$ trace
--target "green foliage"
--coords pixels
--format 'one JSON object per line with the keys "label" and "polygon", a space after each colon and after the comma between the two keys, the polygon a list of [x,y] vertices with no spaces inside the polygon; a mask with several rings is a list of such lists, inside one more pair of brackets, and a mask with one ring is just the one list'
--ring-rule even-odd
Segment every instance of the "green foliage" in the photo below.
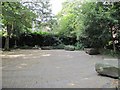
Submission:
{"label": "green foliage", "polygon": [[82,43],[78,42],[75,44],[75,50],[83,50],[84,49],[84,45]]}
{"label": "green foliage", "polygon": [[102,55],[106,55],[112,57],[119,57],[120,56],[120,52],[119,51],[115,52],[113,50],[107,49],[101,49],[100,52]]}
{"label": "green foliage", "polygon": [[14,37],[18,38],[20,34],[22,31],[25,32],[30,28],[32,28],[32,22],[33,18],[37,17],[36,16],[31,10],[24,6],[19,2],[2,2],[2,14],[0,14],[0,15],[2,18],[2,23],[4,24],[3,26],[4,30],[6,27],[6,37],[5,46],[5,50],[9,50],[9,48],[10,50],[9,45],[10,47],[9,42],[10,37],[14,36]]}
{"label": "green foliage", "polygon": [[[104,4],[103,2],[86,2],[87,0],[83,2],[79,0],[65,0],[67,1],[63,3],[63,8],[59,14],[57,16],[53,17],[51,13],[50,5],[49,1],[40,1],[41,5],[35,2],[36,3],[30,2],[31,3],[9,2],[2,2],[2,11],[4,11],[0,15],[2,19],[3,27],[5,30],[3,35],[6,36],[9,34],[8,36],[11,37],[13,36],[19,38],[21,34],[24,34],[32,37],[32,35],[38,38],[37,36],[39,36],[47,38],[46,42],[50,41],[51,45],[53,45],[52,44],[51,40],[54,39],[60,43],[55,43],[57,47],[64,48],[64,44],[69,45],[68,43],[70,43],[69,37],[71,38],[75,38],[79,42],[75,44],[75,49],[83,49],[84,47],[101,48],[106,47],[112,45],[119,48],[120,46],[120,15],[119,17],[120,9],[120,2],[113,2]],[[50,27],[52,31],[51,33],[47,32],[42,32],[43,27],[47,27],[46,26]],[[37,27],[36,31],[32,33],[32,29],[33,20],[36,24],[36,28]],[[114,42],[114,38],[118,42],[116,43]],[[65,44],[61,43],[61,42],[65,41]],[[114,33],[117,36],[113,37]],[[58,35],[57,40],[55,35]],[[38,41],[39,39],[35,40]],[[71,46],[68,46],[69,47],[71,48]],[[0,34],[1,36],[1,31]]]}
{"label": "green foliage", "polygon": [[36,18],[36,15],[31,11],[29,10],[31,9],[29,9],[21,4],[22,3],[16,2],[2,2],[2,22],[4,25],[5,28],[7,25],[11,25],[12,26],[11,30],[13,30],[9,32],[11,32],[11,36],[12,35],[18,36],[20,33],[24,32],[27,32],[29,28],[32,28],[32,22],[33,18]]}
{"label": "green foliage", "polygon": [[65,0],[67,1],[63,3],[63,8],[61,12],[57,15],[58,20],[56,26],[58,28],[55,28],[58,33],[62,35],[71,36],[77,36],[76,40],[77,39],[79,43],[76,46],[76,48],[81,47],[82,49],[83,45],[85,47],[101,48],[105,47],[109,45],[109,42],[111,42],[111,44],[114,44],[114,40],[113,33],[117,35],[115,38],[116,39],[118,43],[116,44],[120,43],[119,36],[120,38],[120,18],[119,14],[120,10],[120,2],[113,2],[109,3],[101,2],[90,2],[86,1],[82,2],[78,0],[72,0],[74,1],[69,0]]}
{"label": "green foliage", "polygon": [[55,49],[64,49],[65,45],[63,44],[58,44],[56,47],[56,45],[52,47]]}
{"label": "green foliage", "polygon": [[78,3],[79,3],[81,2],[74,0],[76,1],[71,2],[67,1],[64,3],[63,4],[63,8],[61,12],[57,15],[58,22],[56,26],[57,28],[57,30],[56,30],[59,34],[69,36],[76,36],[76,28],[77,24],[76,17],[77,17],[76,10],[75,10],[78,5]]}
{"label": "green foliage", "polygon": [[53,17],[51,7],[50,0],[41,0],[38,2],[39,1],[29,2],[23,2],[22,4],[27,7],[33,12],[37,15],[37,17],[33,19],[33,26],[34,30],[39,32],[41,30],[46,26],[47,26],[52,29],[52,25],[54,20],[53,21]]}
{"label": "green foliage", "polygon": [[35,15],[34,13],[33,13],[27,8],[18,2],[2,2],[2,9],[3,13],[2,11],[3,22],[5,25],[8,24],[12,24],[12,23],[21,25],[19,24],[21,24],[25,26],[30,28],[31,26],[32,21],[31,23],[31,21]]}
{"label": "green foliage", "polygon": [[2,30],[0,30],[0,36],[2,36]]}
{"label": "green foliage", "polygon": [[27,45],[23,45],[25,46],[20,47],[20,49],[31,49],[33,48]]}
{"label": "green foliage", "polygon": [[60,28],[59,34],[65,35],[68,36],[75,36],[75,31],[74,33],[75,29],[74,31],[74,24],[73,26],[74,20],[74,15],[73,14],[69,14],[61,18],[60,23],[59,21],[60,25],[60,26],[59,30]]}
{"label": "green foliage", "polygon": [[[81,11],[84,11],[83,14],[86,15],[84,22],[85,27],[84,28],[83,35],[86,36],[86,41],[89,42],[91,48],[92,47],[96,47],[98,48],[106,46],[111,39],[112,41],[112,36],[111,36],[113,32],[111,28],[116,27],[114,26],[118,27],[118,19],[115,19],[117,18],[112,16],[113,14],[113,12],[114,11],[114,15],[116,12],[116,10],[114,10],[113,9],[114,5],[114,3],[111,4],[113,5],[104,5],[103,3],[97,2],[99,3],[95,3],[91,2],[93,3],[85,3],[85,5],[83,5],[83,10]],[[87,5],[87,9],[86,7]],[[116,30],[117,32],[117,29]]]}
{"label": "green foliage", "polygon": [[74,51],[75,49],[75,47],[71,45],[67,45],[63,48],[66,50],[70,51]]}
{"label": "green foliage", "polygon": [[33,32],[33,34],[42,35],[50,35],[52,34],[48,32],[44,32],[41,31],[37,32]]}

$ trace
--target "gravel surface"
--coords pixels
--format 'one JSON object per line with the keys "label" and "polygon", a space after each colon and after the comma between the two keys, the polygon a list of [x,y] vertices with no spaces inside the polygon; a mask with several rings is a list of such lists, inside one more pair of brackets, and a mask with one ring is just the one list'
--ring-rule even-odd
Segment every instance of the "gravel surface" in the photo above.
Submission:
{"label": "gravel surface", "polygon": [[56,50],[14,50],[10,52],[3,52],[2,57],[2,87],[5,88],[114,88],[117,86],[118,82],[118,81],[112,78],[100,76],[96,73],[95,68],[95,63],[101,60],[104,60],[105,57],[100,55],[91,55],[93,56],[88,55],[83,51],[74,51]]}

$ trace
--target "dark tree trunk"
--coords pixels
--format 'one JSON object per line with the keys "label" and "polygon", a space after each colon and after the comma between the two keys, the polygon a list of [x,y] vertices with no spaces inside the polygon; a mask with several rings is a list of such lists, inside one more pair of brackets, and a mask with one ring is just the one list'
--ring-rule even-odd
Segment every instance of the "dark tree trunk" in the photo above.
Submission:
{"label": "dark tree trunk", "polygon": [[10,50],[9,45],[9,41],[10,35],[11,33],[12,25],[7,25],[7,34],[5,42],[5,50],[9,51]]}
{"label": "dark tree trunk", "polygon": [[17,39],[15,37],[15,43],[14,48],[17,48]]}
{"label": "dark tree trunk", "polygon": [[8,52],[9,48],[9,36],[7,34],[5,42],[5,50],[7,50]]}
{"label": "dark tree trunk", "polygon": [[113,35],[113,31],[111,26],[111,34],[113,47],[113,51],[116,52],[116,48],[114,39]]}

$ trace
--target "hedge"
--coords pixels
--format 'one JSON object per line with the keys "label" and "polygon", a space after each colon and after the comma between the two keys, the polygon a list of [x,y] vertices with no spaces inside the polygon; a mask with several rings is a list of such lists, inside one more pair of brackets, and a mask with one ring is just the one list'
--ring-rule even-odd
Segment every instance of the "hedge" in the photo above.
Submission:
{"label": "hedge", "polygon": [[[34,47],[35,45],[42,46],[56,46],[60,44],[69,45],[75,45],[76,41],[77,43],[76,37],[69,37],[61,35],[46,34],[33,33],[27,34],[23,33],[25,34],[22,34],[18,37],[20,38],[12,37],[10,39],[10,48],[13,48],[15,44],[15,40],[18,47],[21,47],[27,45],[27,46]],[[2,36],[2,48],[4,48],[5,44],[5,38],[6,37]]]}

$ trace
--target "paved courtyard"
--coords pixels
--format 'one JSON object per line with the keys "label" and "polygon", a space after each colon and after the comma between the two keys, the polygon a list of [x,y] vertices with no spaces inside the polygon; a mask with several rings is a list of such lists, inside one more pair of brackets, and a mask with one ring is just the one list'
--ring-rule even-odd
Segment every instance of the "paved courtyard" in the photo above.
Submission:
{"label": "paved courtyard", "polygon": [[111,78],[99,76],[96,72],[94,68],[96,62],[101,61],[106,57],[100,55],[94,56],[87,55],[84,51],[75,51],[55,50],[14,50],[16,51],[7,52],[3,52],[2,57],[2,87],[5,88],[112,88],[116,87],[116,80]]}

